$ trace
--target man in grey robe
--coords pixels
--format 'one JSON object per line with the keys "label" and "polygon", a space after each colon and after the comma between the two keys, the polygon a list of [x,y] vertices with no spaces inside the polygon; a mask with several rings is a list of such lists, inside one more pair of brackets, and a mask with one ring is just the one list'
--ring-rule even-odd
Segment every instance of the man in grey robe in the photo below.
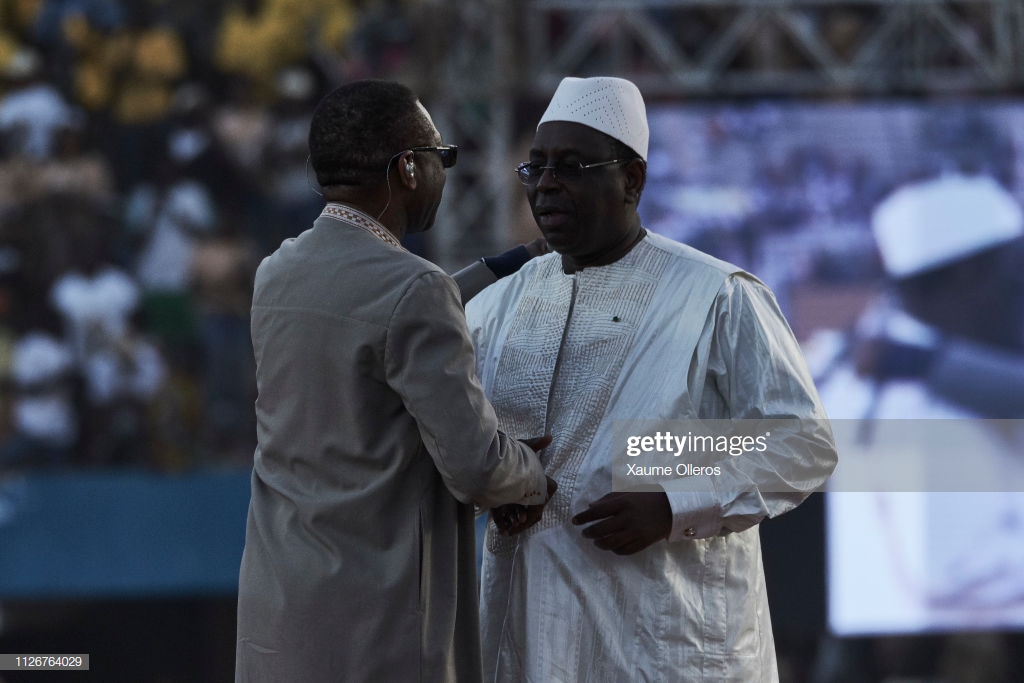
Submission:
{"label": "man in grey robe", "polygon": [[532,447],[498,431],[496,417],[478,382],[458,288],[442,270],[402,248],[401,237],[431,227],[457,148],[444,145],[428,114],[408,88],[379,80],[344,85],[324,98],[313,115],[309,139],[312,165],[328,203],[312,228],[287,241],[261,264],[256,276],[252,312],[252,335],[257,364],[258,441],[252,477],[252,494],[239,582],[236,681],[324,683],[363,681],[479,681],[481,677],[472,509],[508,503],[538,504],[547,500],[549,484]]}
{"label": "man in grey robe", "polygon": [[[509,537],[489,527],[481,586],[485,678],[505,682],[733,681],[743,683],[778,681],[757,524],[793,508],[826,480],[837,461],[830,429],[798,346],[770,291],[759,280],[735,267],[643,229],[636,211],[646,176],[648,129],[643,99],[635,85],[619,78],[563,79],[537,129],[528,161],[517,168],[536,220],[554,253],[532,260],[519,271],[486,289],[467,304],[467,318],[477,351],[479,376],[497,411],[501,428],[518,435],[552,432],[555,441],[540,457],[559,487],[536,525],[502,524]],[[616,421],[683,419],[742,420],[797,418],[799,430],[774,434],[766,451],[726,460],[712,482],[691,478],[675,481],[672,491],[613,491]]]}

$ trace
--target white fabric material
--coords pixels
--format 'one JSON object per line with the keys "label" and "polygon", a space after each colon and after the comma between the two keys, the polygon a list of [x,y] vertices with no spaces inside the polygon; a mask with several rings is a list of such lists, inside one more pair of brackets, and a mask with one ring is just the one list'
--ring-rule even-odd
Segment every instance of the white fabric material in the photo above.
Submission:
{"label": "white fabric material", "polygon": [[39,159],[48,158],[52,152],[55,132],[62,128],[77,127],[81,120],[81,114],[66,102],[57,89],[50,85],[40,83],[23,89],[12,91],[0,100],[0,131],[8,132],[20,127],[24,127],[24,136],[21,140],[21,150],[28,156]]}
{"label": "white fabric material", "polygon": [[168,151],[171,157],[181,163],[188,163],[204,152],[210,145],[212,141],[210,134],[201,128],[180,128],[168,137]]}
{"label": "white fabric material", "polygon": [[128,275],[115,267],[104,267],[91,276],[75,272],[67,273],[55,283],[51,292],[51,301],[68,325],[68,333],[79,359],[83,359],[98,346],[106,345],[107,340],[121,339],[127,332],[129,317],[138,305],[140,294],[138,284]]}
{"label": "white fabric material", "polygon": [[176,292],[186,290],[189,284],[189,277],[195,246],[195,239],[180,228],[176,223],[165,216],[161,216],[157,221],[152,235],[140,253],[136,268],[136,275],[146,290]]}
{"label": "white fabric material", "polygon": [[107,404],[119,398],[147,400],[155,396],[166,380],[167,369],[159,350],[148,342],[136,338],[127,341],[128,349],[104,348],[91,355],[85,362],[83,368],[89,400],[95,404]]}
{"label": "white fabric material", "polygon": [[938,267],[1024,235],[1024,216],[1017,201],[991,177],[949,175],[900,188],[878,205],[872,216],[872,226],[887,274],[897,278],[906,277]]}
{"label": "white fabric material", "polygon": [[185,180],[176,184],[168,191],[165,201],[164,210],[168,217],[182,227],[198,232],[208,232],[215,226],[216,218],[216,208],[209,192],[199,181]]}
{"label": "white fabric material", "polygon": [[17,344],[12,352],[11,373],[17,386],[25,388],[58,379],[67,373],[73,365],[73,358],[70,350],[66,345],[49,335],[37,332],[26,334]]}
{"label": "white fabric material", "polygon": [[147,290],[170,292],[180,292],[188,289],[197,235],[210,232],[216,225],[216,212],[211,196],[204,186],[194,181],[182,181],[168,191],[161,204],[151,236],[139,255],[136,267],[136,275]]}
{"label": "white fabric material", "polygon": [[67,377],[73,366],[71,350],[63,343],[45,333],[29,333],[17,343],[12,354],[12,376],[18,388],[33,389],[52,383],[52,388],[16,397],[12,407],[12,420],[18,432],[61,447],[71,445],[77,436],[78,425],[70,395],[60,383],[61,379]]}
{"label": "white fabric material", "polygon": [[600,77],[584,78],[566,77],[560,83],[537,126],[549,121],[562,121],[578,123],[591,127],[624,143],[646,161],[648,153],[649,130],[643,98],[638,88],[628,80],[612,77]]}
{"label": "white fabric material", "polygon": [[550,433],[555,439],[540,458],[560,486],[539,523],[520,536],[507,538],[488,530],[482,582],[482,617],[485,675],[487,681],[738,681],[778,681],[757,522],[791,509],[806,496],[802,493],[777,494],[779,479],[812,489],[824,482],[836,461],[828,433],[800,433],[748,462],[764,479],[733,480],[724,490],[668,493],[673,513],[672,536],[636,554],[622,557],[596,548],[569,520],[611,490],[613,419],[705,417],[709,419],[796,416],[825,418],[799,350],[769,291],[760,282],[732,266],[660,236],[650,234],[618,263],[564,275],[557,253],[535,259],[517,273],[484,290],[467,305],[467,320],[477,348],[478,373],[506,432],[521,437]]}
{"label": "white fabric material", "polygon": [[18,432],[58,447],[66,447],[74,444],[78,431],[78,423],[70,396],[63,392],[52,392],[47,394],[29,397],[16,400],[13,407],[14,423]]}

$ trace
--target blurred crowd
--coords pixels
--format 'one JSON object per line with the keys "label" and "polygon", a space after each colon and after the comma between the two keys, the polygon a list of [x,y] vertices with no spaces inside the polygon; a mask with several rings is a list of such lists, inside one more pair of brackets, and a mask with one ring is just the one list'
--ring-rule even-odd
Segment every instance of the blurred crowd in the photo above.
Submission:
{"label": "blurred crowd", "polygon": [[248,322],[252,276],[261,258],[309,224],[321,205],[306,179],[306,133],[312,108],[332,82],[366,76],[402,78],[411,47],[409,11],[417,2],[357,0],[0,0],[0,468],[135,464],[166,470],[221,463],[250,463],[255,439],[255,381]]}
{"label": "blurred crowd", "polygon": [[[321,206],[307,175],[306,133],[313,106],[331,85],[358,77],[392,78],[414,84],[424,77],[423,49],[441,38],[413,27],[443,6],[418,0],[0,0],[0,468],[55,464],[96,465],[139,463],[168,471],[202,464],[250,461],[255,439],[253,362],[247,326],[253,272],[262,257],[309,224]],[[923,148],[951,156],[1020,190],[1023,139],[991,133],[1005,127],[956,111],[935,110],[933,122],[899,108],[850,115],[802,115],[799,108],[755,104],[702,109],[652,106],[652,158],[643,214],[646,226],[749,268],[774,287],[789,315],[789,283],[806,279],[851,282],[879,276],[866,214],[894,183],[937,168],[912,168]],[[839,53],[876,17],[877,7],[800,11]],[[707,8],[678,12],[647,10],[686,47],[729,20],[730,13]],[[548,39],[558,41],[573,25],[569,11],[547,22]],[[899,122],[916,132],[900,148]],[[743,53],[737,58],[755,67],[765,55]],[[604,69],[602,54],[595,54],[590,69]],[[1006,167],[990,168],[993,159],[1006,159]]]}

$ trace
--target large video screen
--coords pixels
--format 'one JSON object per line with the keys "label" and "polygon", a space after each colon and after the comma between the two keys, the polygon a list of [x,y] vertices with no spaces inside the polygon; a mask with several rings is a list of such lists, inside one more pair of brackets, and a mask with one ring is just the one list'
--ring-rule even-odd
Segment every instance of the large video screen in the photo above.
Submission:
{"label": "large video screen", "polygon": [[1024,196],[1024,103],[1007,100],[921,100],[867,102],[765,102],[669,104],[650,106],[651,154],[641,213],[645,226],[740,266],[772,287],[802,346],[837,435],[840,463],[826,498],[827,613],[830,630],[842,636],[1024,627],[1024,389],[1024,288],[1020,209]]}

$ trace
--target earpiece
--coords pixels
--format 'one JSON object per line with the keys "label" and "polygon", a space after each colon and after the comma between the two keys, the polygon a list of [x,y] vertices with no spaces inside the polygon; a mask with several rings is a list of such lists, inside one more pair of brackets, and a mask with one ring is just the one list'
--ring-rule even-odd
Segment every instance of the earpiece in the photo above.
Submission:
{"label": "earpiece", "polygon": [[412,162],[408,162],[406,166],[406,171],[411,177],[414,173],[414,165]]}

